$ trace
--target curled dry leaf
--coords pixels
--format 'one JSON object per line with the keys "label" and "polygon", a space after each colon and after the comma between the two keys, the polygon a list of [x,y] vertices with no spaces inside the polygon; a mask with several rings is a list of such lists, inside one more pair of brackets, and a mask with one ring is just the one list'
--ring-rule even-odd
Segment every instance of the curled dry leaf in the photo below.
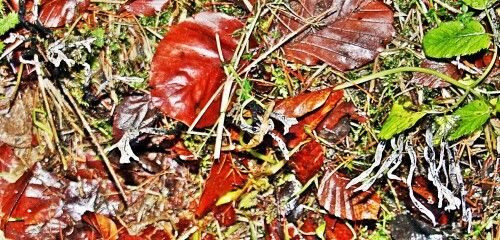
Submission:
{"label": "curled dry leaf", "polygon": [[[232,36],[235,31],[242,28],[243,24],[237,19],[221,13],[207,12],[202,12],[171,28],[160,43],[151,65],[151,78],[150,85],[153,89],[151,93],[154,105],[167,115],[188,125],[192,124],[195,119],[223,83],[226,77],[222,69],[216,42],[216,34],[219,35],[222,54],[225,60],[230,60],[238,43],[238,39]],[[196,126],[200,128],[213,125],[218,118],[221,101],[220,93],[210,105]]]}
{"label": "curled dry leaf", "polygon": [[146,17],[152,16],[157,12],[159,12],[170,4],[170,0],[133,0],[135,1],[131,1],[124,6],[123,9],[128,12],[132,13],[133,15],[140,16],[148,16]]}
{"label": "curled dry leaf", "polygon": [[352,180],[339,173],[337,173],[332,170],[328,170],[322,179],[317,192],[317,197],[321,206],[322,206],[331,214],[342,219],[353,220],[378,219],[378,213],[380,208],[381,198],[371,187],[368,191],[362,192],[361,191],[355,192],[352,191],[357,187],[352,187],[346,190],[346,185]]}
{"label": "curled dry leaf", "polygon": [[288,162],[289,165],[295,173],[297,180],[304,184],[317,174],[321,168],[323,164],[324,160],[324,152],[319,143],[315,141],[311,141],[304,146],[300,151],[291,156],[290,160]]}
{"label": "curled dry leaf", "polygon": [[[341,100],[343,95],[343,91],[331,92],[332,88],[328,88],[323,90],[309,93],[307,93],[308,97],[299,96],[288,98],[276,104],[279,107],[275,107],[275,112],[282,113],[289,118],[289,114],[292,116],[301,115],[298,119],[298,123],[290,127],[289,133],[284,136],[288,141],[287,143],[288,147],[293,148],[308,137],[303,128],[307,125],[310,129],[314,129],[336,105]],[[298,111],[294,110],[294,106],[301,106],[302,110]],[[326,100],[325,99],[325,93],[328,93]],[[319,104],[320,108],[317,108]]]}
{"label": "curled dry leaf", "polygon": [[282,13],[276,21],[278,30],[284,35],[291,33],[309,22],[307,21],[328,11],[325,17],[316,22],[310,23],[311,27],[305,30],[284,46],[285,55],[290,60],[309,65],[314,65],[321,61],[326,63],[339,70],[345,70],[359,67],[373,60],[385,47],[392,39],[395,34],[395,30],[392,25],[393,21],[393,11],[381,1],[363,0],[346,1],[342,0],[294,0],[289,3],[293,13]]}
{"label": "curled dry leaf", "polygon": [[[430,69],[444,74],[456,80],[460,79],[462,75],[462,71],[458,69],[455,65],[445,62],[438,62],[426,59],[421,63],[420,67]],[[447,82],[436,76],[428,74],[417,72],[412,76],[411,82],[415,83],[432,88],[442,88],[450,86],[450,83]]]}
{"label": "curled dry leaf", "polygon": [[205,187],[202,194],[198,207],[195,213],[199,218],[205,214],[210,210],[214,208],[216,203],[219,198],[223,196],[227,193],[242,187],[245,181],[248,177],[248,175],[240,172],[239,168],[234,165],[231,154],[221,154],[221,157],[218,162],[214,162],[208,178],[205,183]]}
{"label": "curled dry leaf", "polygon": [[99,213],[87,212],[82,216],[82,220],[86,222],[92,226],[98,231],[102,238],[107,239],[114,240],[118,239],[118,230],[116,225],[112,220],[105,216]]}
{"label": "curled dry leaf", "polygon": [[45,3],[41,6],[39,16],[39,20],[44,26],[49,27],[61,27],[65,25],[71,23],[81,14],[86,11],[90,3],[90,0],[52,0]]}

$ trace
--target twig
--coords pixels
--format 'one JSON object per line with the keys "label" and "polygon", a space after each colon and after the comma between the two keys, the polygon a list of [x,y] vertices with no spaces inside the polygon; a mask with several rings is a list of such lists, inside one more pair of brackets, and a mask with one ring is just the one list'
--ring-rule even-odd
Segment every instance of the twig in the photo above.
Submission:
{"label": "twig", "polygon": [[121,185],[117,175],[112,166],[104,150],[99,143],[96,137],[93,133],[91,128],[88,122],[83,114],[78,107],[77,103],[72,96],[69,91],[65,86],[61,85],[64,94],[69,100],[81,121],[84,127],[89,134],[91,138],[92,142],[96,147],[111,175],[121,195],[124,200],[125,205],[128,205],[126,195]]}

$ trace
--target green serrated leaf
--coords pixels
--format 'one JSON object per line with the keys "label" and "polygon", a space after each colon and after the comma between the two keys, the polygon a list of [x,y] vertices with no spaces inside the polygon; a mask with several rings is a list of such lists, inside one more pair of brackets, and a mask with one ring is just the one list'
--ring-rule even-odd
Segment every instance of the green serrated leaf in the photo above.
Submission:
{"label": "green serrated leaf", "polygon": [[216,206],[219,206],[236,200],[240,197],[243,191],[242,189],[238,189],[238,190],[231,191],[227,193],[217,200],[219,201],[216,202]]}
{"label": "green serrated leaf", "polygon": [[410,101],[405,98],[400,98],[395,103],[392,108],[390,113],[381,130],[379,134],[379,137],[385,140],[391,139],[394,135],[399,133],[411,127],[421,118],[426,115],[426,112],[413,111],[411,110],[412,104]]}
{"label": "green serrated leaf", "polygon": [[434,123],[436,127],[437,128],[435,133],[434,134],[433,142],[434,146],[436,146],[440,145],[441,141],[446,138],[446,137],[452,129],[458,125],[458,122],[460,118],[459,116],[451,115],[444,115],[446,116],[436,117]]}
{"label": "green serrated leaf", "polygon": [[490,46],[490,39],[484,28],[479,21],[473,20],[466,23],[463,23],[459,21],[453,21],[442,23],[438,28],[428,31],[423,38],[423,45],[426,56],[437,58],[449,58],[459,56],[473,54]]}
{"label": "green serrated leaf", "polygon": [[246,209],[252,208],[252,207],[256,206],[258,202],[257,200],[257,196],[259,192],[259,191],[256,191],[256,190],[249,193],[243,195],[240,200],[239,204],[239,208]]}
{"label": "green serrated leaf", "polygon": [[0,35],[2,35],[11,29],[12,29],[19,23],[19,19],[17,13],[15,12],[11,12],[6,16],[0,16]]}
{"label": "green serrated leaf", "polygon": [[456,111],[453,115],[461,117],[458,128],[447,138],[450,140],[454,140],[471,133],[480,128],[489,118],[492,111],[488,105],[484,102],[480,100],[474,100],[465,106]]}
{"label": "green serrated leaf", "polygon": [[464,3],[471,7],[475,9],[482,10],[483,10],[489,7],[498,0],[463,0]]}

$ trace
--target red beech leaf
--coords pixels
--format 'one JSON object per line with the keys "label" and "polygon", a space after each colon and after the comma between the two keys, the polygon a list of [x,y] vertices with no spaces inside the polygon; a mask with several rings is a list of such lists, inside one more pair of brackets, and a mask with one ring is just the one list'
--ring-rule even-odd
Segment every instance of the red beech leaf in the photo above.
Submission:
{"label": "red beech leaf", "polygon": [[365,192],[358,191],[357,193],[352,191],[357,187],[352,187],[346,190],[346,185],[352,180],[346,177],[341,174],[337,173],[332,170],[328,170],[322,179],[317,192],[317,197],[321,206],[323,206],[331,214],[342,219],[353,220],[378,219],[378,214],[380,207],[381,197],[371,188]]}
{"label": "red beech leaf", "polygon": [[155,122],[151,121],[147,126],[142,124],[155,116],[157,112],[151,101],[151,97],[148,95],[134,95],[125,97],[121,103],[117,106],[115,111],[116,113],[113,120],[113,137],[115,141],[118,141],[123,135],[126,130],[133,129],[138,129],[141,127],[146,127],[151,125]]}
{"label": "red beech leaf", "polygon": [[86,11],[90,3],[90,0],[51,0],[41,6],[39,17],[39,21],[45,26],[50,28],[61,27],[65,25],[71,23],[81,14]]}
{"label": "red beech leaf", "polygon": [[[343,91],[338,91],[334,92],[331,92],[327,99],[321,107],[305,115],[298,119],[298,124],[293,125],[290,129],[288,134],[284,136],[288,141],[287,143],[288,147],[293,148],[297,146],[304,140],[308,137],[308,136],[304,130],[304,128],[306,125],[310,127],[310,129],[315,129],[316,127],[336,105],[342,98],[343,94]],[[296,97],[292,97],[284,100],[285,101],[290,101],[294,102]],[[324,94],[321,90],[319,94]],[[307,98],[310,99],[315,99],[313,98]]]}
{"label": "red beech leaf", "polygon": [[[160,42],[151,65],[151,78],[150,85],[153,89],[151,93],[154,105],[168,116],[190,125],[209,101],[212,96],[226,79],[217,48],[215,35],[219,34],[222,54],[225,60],[230,60],[238,43],[238,39],[232,36],[235,31],[242,28],[243,24],[237,19],[221,13],[207,12],[202,12],[172,27]],[[213,125],[218,118],[221,100],[220,93],[210,105],[196,126],[200,128]]]}
{"label": "red beech leaf", "polygon": [[232,202],[217,206],[216,206],[213,211],[216,218],[219,223],[223,226],[230,226],[236,223],[236,213],[233,202]]}
{"label": "red beech leaf", "polygon": [[305,218],[304,222],[300,228],[301,232],[303,232],[304,233],[303,238],[306,240],[315,240],[316,238],[315,234],[316,230],[319,225],[319,220],[320,216],[318,213],[312,212],[307,213],[307,218]]}
{"label": "red beech leaf", "polygon": [[393,21],[393,11],[381,1],[363,0],[346,1],[342,0],[294,0],[289,3],[294,14],[281,14],[276,21],[279,30],[284,36],[298,29],[305,23],[296,16],[305,19],[321,15],[325,11],[330,10],[329,14],[313,26],[301,33],[290,42],[284,46],[285,55],[289,60],[310,65],[316,65],[320,60],[339,70],[345,70],[359,67],[373,60],[385,47],[392,39],[395,34],[395,30],[392,25]]}
{"label": "red beech leaf", "polygon": [[[420,67],[430,69],[444,74],[456,80],[460,79],[463,73],[454,65],[450,63],[444,62],[438,62],[426,59],[420,64]],[[436,76],[424,73],[417,72],[412,76],[411,82],[419,84],[427,87],[434,88],[440,88],[449,87],[450,83],[447,82]]]}
{"label": "red beech leaf", "polygon": [[323,164],[324,160],[324,152],[319,143],[315,141],[311,141],[304,146],[300,151],[292,155],[288,163],[289,165],[295,173],[297,180],[304,184],[317,174],[321,168]]}
{"label": "red beech leaf", "polygon": [[326,221],[326,226],[324,235],[325,239],[334,240],[348,240],[353,239],[354,236],[352,232],[347,225],[343,221],[336,218],[328,215],[324,215],[325,223]]}
{"label": "red beech leaf", "polygon": [[140,16],[147,16],[147,17],[151,16],[167,7],[170,2],[170,0],[134,0],[127,4],[122,8],[126,10],[126,11],[132,13],[133,15]]}
{"label": "red beech leaf", "polygon": [[319,137],[327,140],[332,143],[335,143],[347,136],[350,130],[350,123],[349,119],[358,121],[362,123],[366,122],[367,118],[365,114],[358,111],[352,102],[342,102],[335,107],[321,123],[316,127],[316,131]]}
{"label": "red beech leaf", "polygon": [[174,238],[174,237],[171,233],[164,229],[158,229],[154,224],[145,228],[139,236],[145,239],[160,239],[169,240]]}
{"label": "red beech leaf", "polygon": [[218,199],[224,195],[229,192],[237,189],[243,185],[248,176],[247,174],[241,173],[238,167],[234,165],[231,154],[221,154],[221,157],[218,162],[214,162],[208,178],[205,183],[205,187],[201,196],[200,202],[195,214],[199,217],[203,216],[205,214],[210,210],[214,208],[216,203]]}
{"label": "red beech leaf", "polygon": [[113,240],[118,239],[118,230],[116,224],[110,219],[105,216],[98,213],[88,212],[82,216],[82,220],[86,222],[95,228],[100,234],[102,238],[107,239],[111,239]]}

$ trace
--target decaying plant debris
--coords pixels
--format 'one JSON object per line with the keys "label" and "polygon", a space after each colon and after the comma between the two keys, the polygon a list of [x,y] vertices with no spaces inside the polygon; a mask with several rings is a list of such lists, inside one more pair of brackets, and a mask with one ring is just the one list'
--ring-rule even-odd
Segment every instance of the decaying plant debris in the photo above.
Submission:
{"label": "decaying plant debris", "polygon": [[163,0],[101,1],[72,0],[28,1],[0,2],[0,238],[19,239],[416,239],[500,239],[498,194],[500,141],[498,74],[500,64],[498,32],[499,2],[493,0],[389,1],[364,0],[216,1],[168,1]]}

